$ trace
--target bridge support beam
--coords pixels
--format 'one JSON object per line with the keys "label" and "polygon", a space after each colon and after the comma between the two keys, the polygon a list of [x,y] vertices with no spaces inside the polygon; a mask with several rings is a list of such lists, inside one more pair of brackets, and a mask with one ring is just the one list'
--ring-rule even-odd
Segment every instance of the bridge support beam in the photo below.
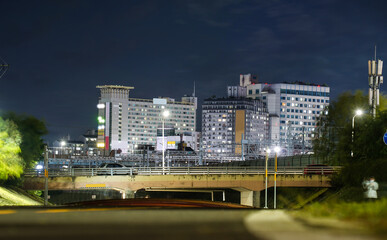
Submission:
{"label": "bridge support beam", "polygon": [[240,204],[243,205],[255,207],[259,208],[260,206],[260,191],[254,191],[238,189],[239,192],[240,190]]}

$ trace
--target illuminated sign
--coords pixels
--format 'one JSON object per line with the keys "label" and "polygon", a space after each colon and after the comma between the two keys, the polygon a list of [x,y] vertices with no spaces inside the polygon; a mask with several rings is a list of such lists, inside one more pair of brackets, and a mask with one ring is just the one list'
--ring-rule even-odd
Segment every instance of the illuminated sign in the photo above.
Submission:
{"label": "illuminated sign", "polygon": [[153,104],[158,105],[166,105],[167,104],[167,100],[165,99],[157,98],[153,98]]}
{"label": "illuminated sign", "polygon": [[105,119],[100,116],[98,118],[98,122],[101,123],[105,123]]}
{"label": "illuminated sign", "polygon": [[101,103],[97,105],[97,108],[100,109],[104,109],[105,108],[105,104]]}

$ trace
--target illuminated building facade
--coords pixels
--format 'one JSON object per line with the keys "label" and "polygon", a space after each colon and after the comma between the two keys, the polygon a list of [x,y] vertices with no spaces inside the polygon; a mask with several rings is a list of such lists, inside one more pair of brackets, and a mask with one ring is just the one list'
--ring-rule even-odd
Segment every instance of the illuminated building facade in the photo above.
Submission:
{"label": "illuminated building facade", "polygon": [[269,137],[271,144],[300,150],[304,148],[311,149],[316,123],[320,115],[324,113],[324,109],[329,105],[330,97],[330,87],[323,85],[311,84],[307,84],[300,82],[294,83],[279,83],[273,84],[261,83],[251,84],[247,86],[247,97],[253,99],[260,100],[266,104],[270,117],[270,126]]}
{"label": "illuminated building facade", "polygon": [[202,138],[203,150],[207,153],[216,153],[241,154],[241,141],[244,139],[254,142],[262,142],[266,141],[268,132],[268,115],[266,107],[262,101],[245,98],[220,98],[216,99],[206,99],[202,106]]}
{"label": "illuminated building facade", "polygon": [[129,92],[133,87],[105,85],[96,87],[100,89],[101,93],[98,105],[98,138],[97,147],[104,148],[107,152],[120,149],[124,153],[136,150],[141,145],[156,145],[157,135],[157,129],[161,127],[163,118],[162,111],[170,111],[169,117],[165,119],[165,126],[172,126],[175,130],[176,134],[182,134],[188,132],[195,132],[196,120],[196,109],[194,101],[189,101],[177,102],[173,99],[169,98],[165,98],[165,104],[155,104],[152,99],[141,99],[129,98]]}

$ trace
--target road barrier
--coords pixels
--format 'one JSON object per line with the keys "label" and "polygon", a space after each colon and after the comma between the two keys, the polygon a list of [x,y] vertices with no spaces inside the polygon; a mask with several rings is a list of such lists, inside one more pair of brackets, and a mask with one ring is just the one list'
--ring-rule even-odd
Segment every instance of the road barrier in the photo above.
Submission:
{"label": "road barrier", "polygon": [[[214,167],[165,167],[164,169],[161,167],[155,167],[127,168],[123,169],[117,168],[71,168],[67,169],[59,168],[54,168],[48,169],[48,177],[63,177],[68,176],[72,177],[79,176],[95,176],[104,175],[106,176],[127,175],[131,176],[136,175],[198,175],[221,174],[233,175],[238,174],[265,174],[265,169],[262,167]],[[279,167],[276,174],[283,175],[290,175],[294,174],[303,175],[329,175],[339,171],[340,167],[325,166],[323,167],[313,167],[313,169],[305,167]],[[35,169],[29,169],[24,172],[24,176],[33,177],[44,177],[44,171]],[[274,169],[268,169],[268,174],[273,174],[275,173]]]}

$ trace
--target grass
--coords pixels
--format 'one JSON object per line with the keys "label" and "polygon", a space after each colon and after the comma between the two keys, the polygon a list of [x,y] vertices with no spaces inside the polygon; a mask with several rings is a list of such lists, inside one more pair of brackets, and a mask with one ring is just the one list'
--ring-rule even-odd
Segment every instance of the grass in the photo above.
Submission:
{"label": "grass", "polygon": [[42,203],[38,201],[33,199],[26,193],[21,190],[19,191],[18,189],[10,188],[0,187],[0,206],[31,206],[42,205]]}
{"label": "grass", "polygon": [[372,202],[338,202],[332,201],[321,203],[314,203],[305,207],[301,211],[301,213],[307,215],[315,217],[324,217],[335,218],[343,220],[354,221],[361,222],[365,224],[371,229],[377,232],[382,233],[387,233],[387,199],[383,198]]}

